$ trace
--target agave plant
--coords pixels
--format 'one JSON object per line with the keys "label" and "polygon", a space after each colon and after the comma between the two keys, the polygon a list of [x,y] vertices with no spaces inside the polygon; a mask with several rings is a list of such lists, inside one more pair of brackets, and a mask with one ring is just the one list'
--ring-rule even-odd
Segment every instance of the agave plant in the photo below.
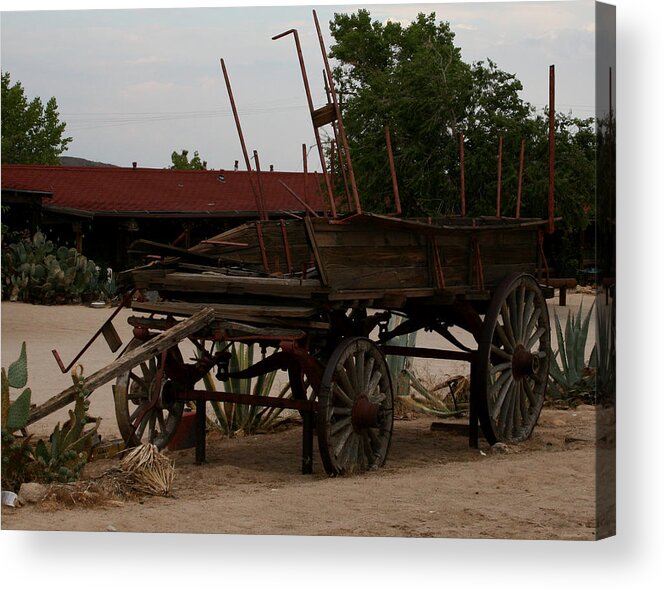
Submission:
{"label": "agave plant", "polygon": [[589,365],[597,370],[596,377],[598,402],[613,402],[616,389],[616,322],[614,298],[610,298],[606,305],[602,303],[602,299],[598,299],[597,310],[596,343]]}
{"label": "agave plant", "polygon": [[[278,424],[283,408],[269,408],[224,402],[211,402],[217,420],[217,424],[224,433],[230,435],[242,433],[246,435],[270,430]],[[273,388],[276,371],[253,378],[231,378],[223,382],[224,390],[228,392],[259,396],[269,396]],[[231,357],[229,363],[229,372],[233,373],[244,370],[253,366],[256,346],[237,343],[233,343],[229,350]],[[212,391],[216,389],[215,382],[211,372],[204,379],[205,388]],[[287,383],[278,393],[278,397],[286,397],[290,392],[290,387]],[[220,342],[218,346],[224,345]]]}
{"label": "agave plant", "polygon": [[[586,362],[585,350],[588,338],[589,328],[595,302],[583,318],[582,303],[575,315],[569,309],[564,333],[558,315],[554,315],[558,349],[554,352],[550,368],[550,382],[548,390],[549,395],[554,399],[573,404],[583,399],[587,399],[594,396],[596,369]],[[590,356],[592,360],[595,356],[595,345]]]}

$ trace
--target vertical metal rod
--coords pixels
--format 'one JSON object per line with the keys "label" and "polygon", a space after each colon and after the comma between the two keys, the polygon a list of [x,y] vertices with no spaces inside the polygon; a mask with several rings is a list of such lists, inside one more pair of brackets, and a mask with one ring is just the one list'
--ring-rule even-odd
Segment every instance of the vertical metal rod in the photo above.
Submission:
{"label": "vertical metal rod", "polygon": [[460,161],[460,173],[461,195],[461,214],[463,217],[466,216],[465,183],[465,163],[464,158],[465,154],[464,149],[464,134],[460,133],[459,139]]}
{"label": "vertical metal rod", "polygon": [[258,152],[254,149],[253,154],[256,165],[256,174],[258,182],[259,192],[259,199],[260,207],[259,212],[260,216],[260,220],[265,221],[269,219],[265,203],[265,198],[261,176],[261,171],[259,157]]}
{"label": "vertical metal rod", "polygon": [[262,257],[263,266],[265,271],[269,274],[270,270],[267,257],[267,254],[264,241],[263,236],[261,221],[257,221],[256,224],[256,230],[259,243],[260,250]]}
{"label": "vertical metal rod", "polygon": [[291,274],[293,270],[292,264],[292,260],[291,256],[290,247],[286,225],[283,219],[280,222],[284,247],[288,273]]}
{"label": "vertical metal rod", "polygon": [[436,283],[438,289],[445,289],[445,280],[441,263],[440,255],[438,250],[438,246],[437,241],[435,236],[430,239],[430,244],[432,255],[432,260],[433,264]]}
{"label": "vertical metal rod", "polygon": [[341,108],[339,104],[334,86],[331,69],[328,61],[327,54],[317,15],[315,10],[313,10],[313,15],[326,72],[333,104],[336,112],[339,129],[346,158],[352,192],[356,209],[356,213],[361,214],[362,210],[359,199],[354,171],[350,157],[350,153],[341,112]]}
{"label": "vertical metal rod", "polygon": [[520,219],[521,205],[522,182],[523,178],[524,160],[525,143],[525,139],[522,138],[520,148],[520,159],[519,168],[518,185],[517,194],[516,215],[516,219]]}
{"label": "vertical metal rod", "polygon": [[502,163],[503,141],[503,136],[499,136],[498,164],[497,177],[497,194],[496,215],[497,219],[501,217],[501,193],[502,171]]}
{"label": "vertical metal rod", "polygon": [[[294,28],[271,38],[277,40],[289,34],[294,36],[298,58],[302,76],[309,108],[310,114],[314,114],[314,109],[313,102],[308,80],[298,33]],[[334,200],[334,196],[330,179],[326,173],[326,163],[321,140],[318,128],[312,119],[313,126],[321,165],[323,170],[331,209],[333,217],[336,217],[336,209]]]}
{"label": "vertical metal rod", "polygon": [[402,211],[396,174],[391,141],[389,126],[385,126],[385,131],[386,143],[388,154],[391,175],[395,205],[395,214],[400,215]]}
{"label": "vertical metal rod", "polygon": [[223,57],[220,61],[223,74],[236,126],[237,132],[239,137],[249,179],[251,188],[254,195],[257,211],[260,215],[261,207],[259,194],[253,181],[251,165],[242,130],[229,77],[225,65]]}
{"label": "vertical metal rod", "polygon": [[308,202],[308,174],[307,151],[307,146],[303,142],[302,146],[303,164],[304,180],[304,184],[303,189],[304,187],[303,196],[305,202]]}
{"label": "vertical metal rod", "polygon": [[548,202],[548,229],[550,234],[554,232],[554,211],[555,171],[555,66],[551,65],[549,71],[549,179]]}
{"label": "vertical metal rod", "polygon": [[200,465],[206,463],[206,401],[203,399],[196,399],[196,411],[195,416],[196,432],[195,464]]}
{"label": "vertical metal rod", "polygon": [[[342,174],[345,192],[347,200],[348,211],[352,213],[353,208],[350,191],[349,190],[349,184],[346,172],[346,168],[344,165],[341,145],[338,128],[334,121],[332,125],[334,139],[333,140],[335,146],[336,144],[340,169]],[[324,86],[326,93],[328,103],[332,103],[331,94],[325,69],[323,71]],[[331,158],[331,171],[333,167],[332,155]]]}

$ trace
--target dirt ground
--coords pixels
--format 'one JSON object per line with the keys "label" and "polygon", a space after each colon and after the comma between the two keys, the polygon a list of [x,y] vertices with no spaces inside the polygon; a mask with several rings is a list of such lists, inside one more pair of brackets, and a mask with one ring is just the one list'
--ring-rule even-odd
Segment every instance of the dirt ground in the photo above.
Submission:
{"label": "dirt ground", "polygon": [[[532,439],[497,454],[481,439],[480,449],[470,449],[464,431],[465,420],[451,420],[444,430],[431,430],[432,417],[396,420],[389,458],[384,469],[360,475],[332,479],[325,475],[315,448],[314,475],[300,475],[301,430],[296,425],[272,434],[227,439],[214,432],[208,436],[207,464],[195,466],[193,449],[174,452],[176,474],[171,497],[145,497],[97,507],[49,510],[37,504],[14,509],[2,507],[2,529],[9,530],[173,532],[286,535],[546,539],[592,540],[609,532],[605,513],[614,511],[614,488],[597,488],[596,473],[613,466],[613,411],[583,405],[574,410],[544,409]],[[16,358],[22,341],[27,341],[30,385],[35,403],[41,403],[71,384],[70,376],[61,374],[50,352],[55,347],[67,363],[110,314],[110,310],[81,307],[47,307],[2,303],[2,366],[6,366]],[[101,434],[106,441],[117,437],[110,385],[93,393],[90,414],[102,417]],[[102,340],[93,346],[82,360],[88,375],[115,358]],[[46,434],[67,414],[64,410],[31,426],[31,433]],[[592,296],[569,295],[567,308],[551,308],[560,314],[591,304]],[[457,374],[463,367],[443,364],[418,368],[439,374]],[[85,474],[96,475],[116,463],[114,459],[90,463]],[[131,335],[123,311],[115,324],[126,343]]]}

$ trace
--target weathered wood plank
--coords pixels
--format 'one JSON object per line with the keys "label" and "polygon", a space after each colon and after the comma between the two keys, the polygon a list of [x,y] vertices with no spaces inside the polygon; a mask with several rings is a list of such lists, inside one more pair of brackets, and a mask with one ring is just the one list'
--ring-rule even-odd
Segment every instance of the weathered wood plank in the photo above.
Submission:
{"label": "weathered wood plank", "polygon": [[[112,363],[94,373],[85,379],[86,388],[91,392],[141,363],[153,357],[163,351],[175,345],[189,335],[205,326],[214,320],[214,310],[205,307],[192,316],[136,348],[121,356]],[[77,394],[75,386],[71,386],[31,411],[28,420],[28,424],[32,424],[55,411],[64,407],[75,400]]]}
{"label": "weathered wood plank", "polygon": [[230,314],[237,315],[265,317],[301,318],[308,318],[316,313],[316,308],[309,306],[275,306],[209,303],[205,305],[185,302],[159,302],[155,303],[143,302],[132,302],[132,310],[141,312],[169,314],[179,316],[191,316],[203,307],[207,307],[214,310],[217,318]]}

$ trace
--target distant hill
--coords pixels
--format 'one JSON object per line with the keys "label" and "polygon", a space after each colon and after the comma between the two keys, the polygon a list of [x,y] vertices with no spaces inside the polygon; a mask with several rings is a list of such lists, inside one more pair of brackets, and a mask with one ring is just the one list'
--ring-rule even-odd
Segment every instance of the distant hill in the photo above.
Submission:
{"label": "distant hill", "polygon": [[114,165],[101,162],[93,161],[83,158],[68,156],[60,156],[59,159],[61,165],[64,166],[93,167],[119,167]]}

